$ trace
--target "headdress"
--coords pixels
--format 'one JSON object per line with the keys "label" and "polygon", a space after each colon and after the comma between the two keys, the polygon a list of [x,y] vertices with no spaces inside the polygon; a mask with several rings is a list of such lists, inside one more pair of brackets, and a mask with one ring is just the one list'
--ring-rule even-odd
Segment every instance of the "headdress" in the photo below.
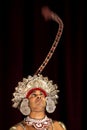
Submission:
{"label": "headdress", "polygon": [[[59,24],[58,30],[55,38],[51,48],[50,49],[50,50],[45,59],[41,65],[37,70],[35,74],[32,76],[29,75],[27,78],[22,78],[24,79],[20,82],[18,82],[18,84],[16,88],[15,87],[15,92],[13,94],[13,100],[12,98],[13,103],[13,107],[16,108],[20,107],[20,110],[23,114],[28,115],[26,114],[30,112],[29,111],[29,108],[28,110],[24,110],[23,108],[24,108],[27,109],[28,108],[28,104],[26,107],[26,108],[25,107],[26,102],[28,102],[27,99],[28,95],[33,91],[31,90],[37,89],[41,89],[39,90],[43,91],[47,98],[47,105],[46,110],[50,113],[51,113],[55,110],[56,106],[55,105],[57,102],[58,95],[57,94],[59,90],[58,91],[58,87],[57,85],[53,83],[53,81],[48,79],[48,77],[44,77],[41,73],[46,66],[49,61],[51,58],[59,42],[60,38],[62,34],[63,28],[63,23],[62,21],[57,14],[53,12],[49,9],[47,8],[49,7],[45,7],[43,8],[42,9],[42,13],[47,21],[47,19],[49,19],[53,20]],[[28,111],[27,113],[26,111],[27,111]]]}

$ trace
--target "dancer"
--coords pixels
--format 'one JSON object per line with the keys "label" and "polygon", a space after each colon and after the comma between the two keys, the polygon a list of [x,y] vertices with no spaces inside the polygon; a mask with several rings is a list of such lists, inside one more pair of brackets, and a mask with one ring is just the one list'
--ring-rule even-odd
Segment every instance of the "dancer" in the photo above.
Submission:
{"label": "dancer", "polygon": [[10,128],[10,130],[66,130],[65,124],[59,121],[55,121],[48,117],[46,113],[46,110],[48,113],[52,113],[55,111],[58,97],[58,91],[59,93],[58,86],[59,85],[52,83],[54,82],[47,77],[48,76],[43,76],[41,73],[51,58],[59,42],[60,38],[62,34],[63,28],[63,23],[62,21],[57,14],[52,11],[47,7],[43,7],[42,10],[42,15],[44,16],[45,20],[53,20],[59,24],[58,31],[55,38],[51,48],[45,59],[41,65],[37,70],[33,76],[30,76],[30,74],[27,78],[23,78],[23,80],[19,82],[18,83],[17,88],[16,86],[15,91],[13,94],[13,100],[12,98],[13,106],[14,108],[18,108],[23,115],[25,115],[25,118],[21,121]]}

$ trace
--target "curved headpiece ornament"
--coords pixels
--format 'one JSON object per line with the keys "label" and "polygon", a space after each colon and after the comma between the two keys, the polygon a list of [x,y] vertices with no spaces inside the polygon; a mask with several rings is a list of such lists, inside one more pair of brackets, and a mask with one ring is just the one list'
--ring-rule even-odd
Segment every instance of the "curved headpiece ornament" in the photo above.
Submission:
{"label": "curved headpiece ornament", "polygon": [[[58,95],[57,94],[59,90],[58,91],[58,87],[57,85],[53,83],[53,81],[48,79],[48,77],[43,77],[43,75],[41,73],[46,66],[49,61],[51,58],[58,44],[62,34],[63,30],[63,23],[59,16],[55,13],[51,11],[48,7],[43,7],[42,10],[42,14],[45,18],[45,20],[53,20],[59,24],[58,30],[56,36],[52,45],[45,59],[41,65],[37,70],[33,76],[28,76],[28,78],[23,78],[23,81],[19,82],[18,83],[17,87],[15,88],[15,92],[13,94],[13,98],[12,100],[14,109],[15,108],[19,108],[22,113],[22,114],[27,115],[30,111],[28,110],[24,110],[26,102],[26,100],[29,95],[33,90],[38,89],[44,92],[44,93],[47,98],[47,105],[46,110],[50,113],[54,112],[54,111],[56,107],[55,105],[57,102]],[[26,109],[29,107],[27,105]]]}

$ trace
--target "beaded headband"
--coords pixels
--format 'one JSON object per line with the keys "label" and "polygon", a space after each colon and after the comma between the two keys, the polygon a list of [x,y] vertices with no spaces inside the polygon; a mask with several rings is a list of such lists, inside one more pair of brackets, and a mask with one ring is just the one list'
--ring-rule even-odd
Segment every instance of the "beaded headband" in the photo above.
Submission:
{"label": "beaded headband", "polygon": [[46,57],[42,64],[41,65],[37,70],[33,76],[30,76],[29,74],[28,78],[23,78],[23,81],[19,82],[18,83],[17,87],[15,88],[15,92],[13,94],[13,100],[12,98],[13,106],[14,108],[18,108],[23,99],[28,97],[28,96],[32,90],[40,88],[38,89],[42,91],[43,91],[46,96],[51,98],[54,102],[55,105],[57,102],[58,94],[57,96],[58,91],[58,87],[57,85],[53,83],[53,81],[48,79],[48,77],[43,77],[43,75],[41,75],[41,73],[46,66],[49,61],[51,58],[58,44],[62,34],[63,30],[63,23],[59,16],[55,13],[51,11],[48,7],[43,7],[42,10],[42,15],[44,15],[45,19],[48,20],[52,20],[58,23],[59,25],[57,33],[51,48],[50,48],[49,52]]}

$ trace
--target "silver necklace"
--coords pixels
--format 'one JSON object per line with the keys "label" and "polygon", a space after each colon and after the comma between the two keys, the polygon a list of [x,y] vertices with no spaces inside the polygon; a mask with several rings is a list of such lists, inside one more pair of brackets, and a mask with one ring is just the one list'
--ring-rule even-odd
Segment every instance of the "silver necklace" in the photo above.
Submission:
{"label": "silver necklace", "polygon": [[32,126],[31,125],[37,130],[46,130],[47,127],[51,125],[52,120],[46,116],[42,119],[36,119],[30,118],[28,115],[25,119],[24,117],[24,121],[28,126]]}

